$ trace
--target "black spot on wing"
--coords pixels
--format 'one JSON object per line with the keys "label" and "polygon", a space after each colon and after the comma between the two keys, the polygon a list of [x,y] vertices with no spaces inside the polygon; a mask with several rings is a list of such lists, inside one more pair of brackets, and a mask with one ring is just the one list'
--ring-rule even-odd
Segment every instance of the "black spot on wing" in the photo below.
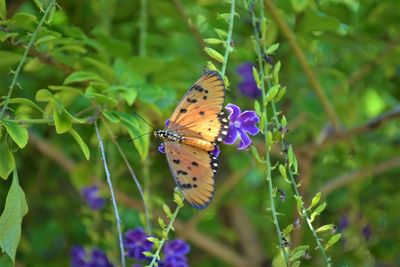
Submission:
{"label": "black spot on wing", "polygon": [[181,108],[180,111],[182,113],[186,113],[187,111],[187,109]]}
{"label": "black spot on wing", "polygon": [[183,174],[181,175],[187,175],[188,173],[187,172],[182,170],[178,170],[177,173],[177,175]]}
{"label": "black spot on wing", "polygon": [[194,161],[191,163],[193,166],[199,166],[198,162]]}
{"label": "black spot on wing", "polygon": [[179,159],[175,159],[172,161],[176,164],[180,164],[180,160]]}
{"label": "black spot on wing", "polygon": [[204,117],[205,113],[204,111],[200,111],[199,113],[202,117],[203,115]]}

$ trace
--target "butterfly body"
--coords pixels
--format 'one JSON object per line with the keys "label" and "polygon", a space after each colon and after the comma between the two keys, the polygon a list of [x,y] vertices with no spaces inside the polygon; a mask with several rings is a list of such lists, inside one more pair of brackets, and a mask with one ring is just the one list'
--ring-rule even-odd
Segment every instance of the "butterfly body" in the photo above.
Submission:
{"label": "butterfly body", "polygon": [[191,86],[168,121],[164,130],[158,130],[154,132],[154,135],[163,141],[166,157],[173,176],[179,188],[188,202],[195,208],[202,209],[208,206],[214,194],[214,177],[217,171],[218,164],[217,157],[213,151],[217,148],[217,144],[221,142],[228,132],[228,121],[222,110],[225,94],[225,87],[224,82],[218,72],[214,71],[207,71]]}

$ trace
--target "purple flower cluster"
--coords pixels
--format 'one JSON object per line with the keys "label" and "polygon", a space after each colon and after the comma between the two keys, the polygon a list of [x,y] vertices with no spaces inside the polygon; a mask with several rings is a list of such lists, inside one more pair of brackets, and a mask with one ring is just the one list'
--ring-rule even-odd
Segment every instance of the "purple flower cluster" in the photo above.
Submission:
{"label": "purple flower cluster", "polygon": [[91,253],[86,253],[86,252],[83,247],[79,246],[74,246],[71,250],[70,254],[71,258],[71,267],[113,267],[113,264],[110,263],[105,253],[99,249],[96,248],[91,251]]}
{"label": "purple flower cluster", "polygon": [[241,93],[248,97],[253,98],[257,98],[261,95],[261,91],[260,90],[257,86],[256,82],[253,76],[253,64],[249,63],[243,63],[237,67],[237,72],[242,78],[241,82],[238,85],[239,89]]}
{"label": "purple flower cluster", "polygon": [[164,259],[159,265],[159,266],[164,267],[188,267],[188,260],[186,256],[190,251],[190,247],[189,246],[185,241],[178,239],[174,240],[172,240],[167,242],[163,248],[164,258]]}
{"label": "purple flower cluster", "polygon": [[[124,243],[126,251],[127,256],[141,262],[147,262],[151,260],[142,253],[153,249],[153,243],[147,240],[148,236],[142,228],[136,228],[127,231],[124,236]],[[161,267],[188,267],[188,261],[186,256],[190,250],[189,245],[185,241],[178,239],[166,242],[163,248],[164,259],[157,264]],[[131,267],[140,267],[140,264],[136,263]]]}
{"label": "purple flower cluster", "polygon": [[90,208],[94,210],[98,210],[103,208],[105,204],[105,199],[100,197],[99,194],[99,190],[97,186],[88,186],[90,187],[86,187],[81,190],[81,193],[85,201]]}
{"label": "purple flower cluster", "polygon": [[147,240],[148,237],[142,228],[134,228],[136,229],[128,230],[124,235],[124,244],[126,251],[126,255],[131,258],[133,258],[140,261],[144,261],[148,259],[144,254],[143,256],[143,252],[147,251],[151,251],[153,247],[153,243]]}
{"label": "purple flower cluster", "polygon": [[240,144],[239,142],[238,150],[243,150],[249,147],[251,143],[251,139],[249,138],[248,134],[253,135],[253,136],[259,133],[259,130],[256,125],[259,121],[259,117],[257,115],[255,111],[250,111],[248,110],[241,113],[241,109],[237,106],[233,104],[227,104],[226,109],[230,112],[229,119],[229,131],[227,136],[224,140],[224,143],[230,145],[235,143],[237,139],[240,139]]}

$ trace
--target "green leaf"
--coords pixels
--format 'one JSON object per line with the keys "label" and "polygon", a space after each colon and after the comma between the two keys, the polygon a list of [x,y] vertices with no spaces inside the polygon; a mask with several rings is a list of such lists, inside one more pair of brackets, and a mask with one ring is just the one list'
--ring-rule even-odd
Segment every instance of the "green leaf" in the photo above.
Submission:
{"label": "green leaf", "polygon": [[13,140],[20,148],[24,148],[26,145],[28,141],[28,133],[27,129],[14,122],[12,122],[8,120],[3,120],[2,123],[5,127],[8,133]]}
{"label": "green leaf", "polygon": [[216,66],[210,61],[207,61],[207,69],[210,70],[218,70]]}
{"label": "green leaf", "polygon": [[59,38],[53,35],[47,35],[45,36],[44,36],[40,38],[36,41],[36,45],[41,45],[39,44],[50,42],[58,39]]}
{"label": "green leaf", "polygon": [[256,147],[252,145],[250,148],[251,153],[256,160],[260,163],[265,163],[265,160],[261,158]]}
{"label": "green leaf", "polygon": [[318,233],[329,231],[331,231],[337,227],[333,224],[326,224],[328,225],[324,225],[318,228],[316,231]]}
{"label": "green leaf", "polygon": [[77,131],[72,128],[69,131],[69,132],[78,144],[80,147],[87,161],[90,157],[90,151],[87,145],[83,140]]}
{"label": "green leaf", "polygon": [[94,72],[82,71],[78,71],[69,75],[64,81],[64,85],[69,84],[75,83],[82,82],[94,81],[102,83],[107,84],[106,81],[99,76],[95,73]]}
{"label": "green leaf", "polygon": [[297,174],[298,168],[298,163],[296,158],[294,154],[292,146],[289,146],[288,150],[287,154],[288,153],[289,166],[290,168],[293,167],[293,173],[296,174]]}
{"label": "green leaf", "polygon": [[220,53],[213,49],[208,47],[205,47],[204,50],[210,57],[219,62],[222,63],[224,62],[224,55],[223,57]]}
{"label": "green leaf", "polygon": [[302,210],[303,204],[302,197],[300,196],[294,195],[293,197],[295,198],[296,202],[297,209],[298,213],[302,216],[303,214]]}
{"label": "green leaf", "polygon": [[316,217],[325,209],[327,205],[326,202],[324,202],[316,208],[311,215],[310,220],[312,223]]}
{"label": "green leaf", "polygon": [[7,16],[7,12],[5,0],[0,0],[0,19],[5,20]]}
{"label": "green leaf", "polygon": [[10,20],[10,27],[14,29],[15,28],[22,29],[30,31],[34,31],[33,30],[37,21],[37,17],[29,13],[25,12],[17,12]]}
{"label": "green leaf", "polygon": [[9,175],[15,167],[15,161],[13,155],[9,149],[9,148],[6,142],[3,142],[0,146],[0,177],[4,179],[7,179]]}
{"label": "green leaf", "polygon": [[0,31],[0,42],[4,42],[5,41],[9,38],[15,37],[18,36],[18,33],[6,32]]}
{"label": "green leaf", "polygon": [[325,250],[326,250],[333,245],[338,241],[339,241],[342,235],[343,234],[338,233],[340,234],[336,234],[332,236],[331,237],[328,241],[326,245],[325,246]]}
{"label": "green leaf", "polygon": [[225,41],[220,39],[214,38],[207,38],[203,40],[205,41],[204,42],[207,44],[213,45],[218,44],[224,44],[225,42]]}
{"label": "green leaf", "polygon": [[217,28],[214,29],[214,30],[217,34],[219,37],[219,38],[224,39],[228,36],[227,32],[221,29]]}
{"label": "green leaf", "polygon": [[52,100],[54,98],[52,94],[49,90],[45,89],[40,89],[40,90],[36,92],[35,99],[36,101],[41,102],[48,102]]}
{"label": "green leaf", "polygon": [[301,261],[295,261],[289,265],[291,266],[289,267],[299,267],[301,263]]}
{"label": "green leaf", "polygon": [[53,112],[53,117],[56,130],[57,134],[61,134],[67,132],[71,129],[72,125],[72,123],[69,117],[62,106],[60,105],[62,104],[55,104],[55,106]]}
{"label": "green leaf", "polygon": [[111,96],[116,96],[120,97],[124,99],[128,105],[132,105],[134,102],[136,98],[138,93],[136,89],[132,87],[129,87],[121,85],[113,85],[115,86],[111,86],[104,91],[104,93],[106,93]]}
{"label": "green leaf", "polygon": [[285,180],[286,182],[290,183],[290,181],[288,179],[287,173],[285,165],[281,164],[279,164],[279,171],[282,176]]}
{"label": "green leaf", "polygon": [[284,236],[288,236],[293,230],[294,229],[294,225],[293,224],[289,224],[282,232],[282,233]]}
{"label": "green leaf", "polygon": [[[147,125],[145,125],[137,120],[135,116],[128,114],[120,112],[115,112],[115,114],[118,114],[122,124],[125,126],[128,131],[129,134],[132,139],[145,133],[148,129]],[[147,156],[149,148],[149,140],[148,136],[144,136],[141,138],[139,138],[133,141],[134,144],[142,160],[144,160]]]}
{"label": "green leaf", "polygon": [[43,5],[44,4],[40,1],[42,0],[33,0],[35,4],[41,12],[44,12]]}
{"label": "green leaf", "polygon": [[[44,114],[45,112],[45,111],[32,101],[30,99],[24,98],[12,98],[7,102],[10,104],[21,104],[26,105],[32,107],[40,112]],[[0,104],[1,107],[3,105],[4,101]]]}
{"label": "green leaf", "polygon": [[26,202],[25,195],[22,189],[19,184],[18,180],[18,176],[16,170],[14,170],[13,180],[9,191],[6,199],[4,211],[0,217],[0,246],[3,252],[10,256],[13,262],[15,262],[15,257],[18,244],[20,240],[21,234],[21,226],[23,217],[28,211],[28,207]]}
{"label": "green leaf", "polygon": [[115,111],[104,111],[103,114],[109,121],[114,123],[118,123],[120,120],[118,115],[113,112]]}
{"label": "green leaf", "polygon": [[164,203],[163,204],[163,210],[167,217],[170,218],[172,217],[172,213],[169,207]]}
{"label": "green leaf", "polygon": [[158,219],[159,226],[160,224],[161,229],[165,229],[167,226],[164,220],[160,217]]}
{"label": "green leaf", "polygon": [[261,106],[258,100],[255,100],[254,104],[254,108],[258,116],[261,116],[262,112],[261,110]]}
{"label": "green leaf", "polygon": [[290,252],[289,259],[291,262],[296,260],[303,256],[305,253],[309,248],[309,246],[307,245],[302,245],[297,247]]}
{"label": "green leaf", "polygon": [[291,0],[292,5],[294,10],[299,13],[300,12],[301,12],[308,6],[309,2],[309,0]]}
{"label": "green leaf", "polygon": [[272,149],[274,141],[273,140],[273,135],[271,131],[267,131],[267,142],[269,151]]}
{"label": "green leaf", "polygon": [[265,104],[271,101],[275,98],[279,91],[280,85],[278,84],[279,85],[274,85],[270,88],[269,89],[265,98]]}
{"label": "green leaf", "polygon": [[311,203],[308,209],[312,209],[313,207],[317,205],[321,197],[321,192],[318,192],[313,198]]}
{"label": "green leaf", "polygon": [[271,45],[267,48],[266,53],[267,54],[274,54],[274,53],[279,47],[279,43],[276,43]]}
{"label": "green leaf", "polygon": [[14,267],[14,264],[9,256],[5,253],[4,254],[0,256],[0,266],[3,267]]}
{"label": "green leaf", "polygon": [[5,51],[0,51],[0,59],[1,57],[0,63],[0,67],[1,69],[5,69],[13,67],[13,65],[19,62],[22,56],[21,54],[13,52]]}
{"label": "green leaf", "polygon": [[257,87],[259,90],[261,87],[261,82],[259,74],[257,69],[253,66],[252,69],[252,74],[254,79],[255,79]]}

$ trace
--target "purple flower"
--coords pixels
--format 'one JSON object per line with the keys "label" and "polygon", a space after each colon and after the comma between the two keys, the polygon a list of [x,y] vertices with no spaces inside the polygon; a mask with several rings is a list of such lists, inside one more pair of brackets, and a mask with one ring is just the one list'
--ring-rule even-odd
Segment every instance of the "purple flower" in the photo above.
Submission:
{"label": "purple flower", "polygon": [[161,153],[165,154],[165,150],[164,143],[161,143],[158,148],[158,151]]}
{"label": "purple flower", "polygon": [[253,76],[253,70],[252,72],[253,65],[250,63],[246,63],[239,65],[237,68],[237,72],[242,78],[241,82],[238,84],[239,90],[240,90],[242,94],[251,98],[257,98],[261,95],[261,91],[260,90],[257,86],[256,82]]}
{"label": "purple flower", "polygon": [[113,266],[109,261],[105,253],[99,249],[95,248],[93,249],[89,258],[85,251],[83,247],[79,246],[73,246],[70,253],[71,259],[71,267],[113,267]]}
{"label": "purple flower", "polygon": [[113,266],[109,261],[105,253],[102,251],[98,249],[93,249],[91,254],[91,258],[90,260],[85,267],[113,267]]}
{"label": "purple flower", "polygon": [[185,241],[178,239],[167,242],[164,247],[163,251],[165,258],[161,265],[164,267],[188,267],[188,261],[186,256],[190,251],[190,247]]}
{"label": "purple flower", "polygon": [[86,262],[85,259],[85,252],[83,247],[79,246],[74,246],[71,248],[70,255],[71,259],[70,263],[71,267],[85,267]]}
{"label": "purple flower", "polygon": [[153,243],[147,240],[148,236],[147,236],[142,228],[134,228],[136,229],[128,230],[124,235],[124,243],[127,254],[128,257],[143,261],[147,259],[147,257],[143,255],[143,252],[147,251],[151,251],[153,247]]}
{"label": "purple flower", "polygon": [[94,210],[98,210],[103,208],[105,204],[105,199],[102,198],[98,196],[98,192],[99,190],[97,186],[88,186],[90,187],[86,187],[81,190],[81,194],[82,194],[85,201],[90,208]]}
{"label": "purple flower", "polygon": [[220,152],[219,146],[215,146],[214,150],[210,151],[210,152],[213,156],[218,157],[221,151]]}
{"label": "purple flower", "polygon": [[372,238],[372,229],[370,225],[368,224],[366,225],[362,228],[362,234],[363,234],[365,239],[368,241]]}
{"label": "purple flower", "polygon": [[255,112],[256,111],[251,111],[247,110],[242,113],[239,107],[233,104],[229,104],[224,108],[230,112],[229,119],[229,131],[227,136],[224,140],[224,144],[234,144],[237,138],[241,139],[237,150],[243,150],[249,147],[251,141],[247,133],[254,135],[258,134],[259,130],[255,124],[259,122],[259,118]]}
{"label": "purple flower", "polygon": [[344,215],[341,218],[341,219],[338,226],[338,230],[341,232],[345,230],[349,225],[349,220],[348,216]]}

